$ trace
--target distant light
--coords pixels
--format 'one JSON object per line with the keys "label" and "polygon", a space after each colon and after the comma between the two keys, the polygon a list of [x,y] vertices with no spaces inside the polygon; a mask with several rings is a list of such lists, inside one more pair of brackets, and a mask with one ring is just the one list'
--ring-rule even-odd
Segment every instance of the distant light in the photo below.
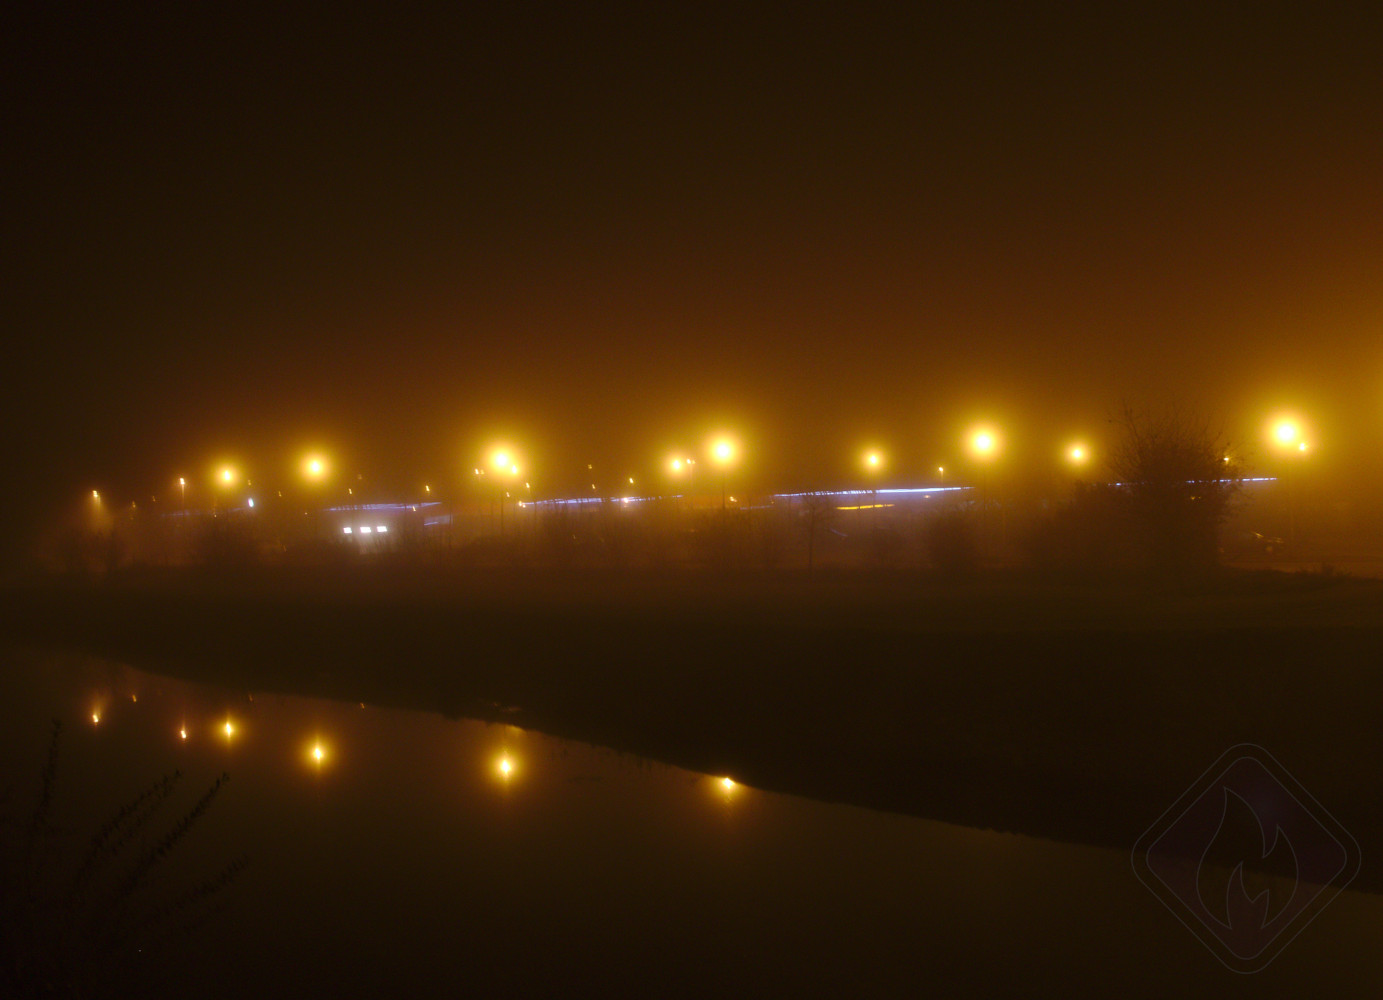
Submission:
{"label": "distant light", "polygon": [[1068,459],[1074,464],[1084,464],[1088,458],[1088,453],[1085,447],[1081,444],[1075,444],[1070,447],[1068,451]]}
{"label": "distant light", "polygon": [[92,496],[93,500],[100,501],[100,495],[98,490],[92,489]]}
{"label": "distant light", "polygon": [[367,526],[363,526],[359,529],[361,534],[368,534],[372,532],[371,527]]}
{"label": "distant light", "polygon": [[248,505],[251,509],[255,507],[255,500],[252,498],[248,498]]}
{"label": "distant light", "polygon": [[310,752],[311,756],[317,764],[321,764],[326,755],[326,751],[319,741],[312,748]]}
{"label": "distant light", "polygon": [[318,479],[322,478],[326,470],[325,462],[319,456],[311,456],[305,461],[304,470],[307,477],[313,479]]}
{"label": "distant light", "polygon": [[515,770],[515,764],[507,754],[503,754],[497,762],[496,767],[499,774],[502,779],[507,781],[511,778]]}
{"label": "distant light", "polygon": [[93,712],[91,717],[93,724],[99,724],[100,720],[100,716],[99,712]]}
{"label": "distant light", "polygon": [[938,474],[944,474],[944,470],[945,471],[943,466],[938,466],[937,469]]}
{"label": "distant light", "polygon": [[975,431],[970,438],[971,449],[978,457],[988,457],[997,449],[997,438],[991,430],[981,428]]}
{"label": "distant light", "polygon": [[388,529],[387,526],[377,526],[375,530],[378,533],[387,533]]}
{"label": "distant light", "polygon": [[234,735],[235,729],[231,720],[227,719],[222,728],[225,736],[229,739]]}
{"label": "distant light", "polygon": [[425,492],[430,493],[430,487],[429,485],[425,485]]}
{"label": "distant light", "polygon": [[724,465],[729,463],[735,458],[736,450],[735,444],[730,439],[720,439],[713,443],[711,453],[714,459],[718,462]]}
{"label": "distant light", "polygon": [[729,777],[725,777],[721,779],[721,784],[725,791],[730,791],[736,787],[736,783]]}
{"label": "distant light", "polygon": [[353,527],[347,526],[343,528],[343,534],[349,535],[353,533]]}
{"label": "distant light", "polygon": [[1303,441],[1298,444],[1298,450],[1301,452],[1306,452],[1308,449],[1307,442]]}
{"label": "distant light", "polygon": [[224,468],[221,472],[221,477],[224,483],[232,483],[234,476],[233,470],[229,468]]}
{"label": "distant light", "polygon": [[186,727],[184,726],[180,728],[179,733],[180,739],[185,741],[188,737]]}
{"label": "distant light", "polygon": [[185,487],[186,483],[184,477],[179,477],[178,483],[180,487]]}

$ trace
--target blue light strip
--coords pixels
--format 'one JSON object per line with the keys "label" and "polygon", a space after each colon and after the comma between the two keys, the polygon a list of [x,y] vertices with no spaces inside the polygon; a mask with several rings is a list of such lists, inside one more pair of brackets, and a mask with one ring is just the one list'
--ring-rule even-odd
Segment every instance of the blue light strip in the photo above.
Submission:
{"label": "blue light strip", "polygon": [[374,511],[400,513],[408,511],[416,511],[440,505],[439,500],[415,503],[382,503],[340,506],[327,508],[328,512]]}
{"label": "blue light strip", "polygon": [[810,491],[792,493],[774,494],[772,499],[788,499],[809,496],[845,497],[883,495],[923,495],[970,490],[975,488],[970,486],[953,486],[951,487],[903,488],[861,489]]}

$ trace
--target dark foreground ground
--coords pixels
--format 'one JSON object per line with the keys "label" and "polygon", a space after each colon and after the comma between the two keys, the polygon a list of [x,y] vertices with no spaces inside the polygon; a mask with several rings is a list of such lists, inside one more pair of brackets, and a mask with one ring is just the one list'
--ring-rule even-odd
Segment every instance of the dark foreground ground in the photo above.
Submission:
{"label": "dark foreground ground", "polygon": [[1356,886],[1383,889],[1383,870],[1370,864],[1383,847],[1383,682],[1383,582],[1304,574],[1234,573],[1194,585],[1168,586],[1134,581],[1064,584],[1019,577],[990,577],[958,583],[907,575],[820,576],[497,572],[463,574],[357,569],[344,578],[295,573],[143,575],[89,584],[15,583],[4,592],[3,628],[12,642],[82,648],[162,673],[251,690],[288,692],[491,719],[615,748],[779,791],[1063,840],[1127,847],[1228,747],[1248,741],[1271,752],[1358,840],[1365,863]]}

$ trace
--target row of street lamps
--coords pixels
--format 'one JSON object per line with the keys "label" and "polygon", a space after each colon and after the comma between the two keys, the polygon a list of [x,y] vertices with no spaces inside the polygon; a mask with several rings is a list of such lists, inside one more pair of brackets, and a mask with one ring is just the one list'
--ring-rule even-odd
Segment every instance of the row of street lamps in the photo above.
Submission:
{"label": "row of street lamps", "polygon": [[[487,476],[503,492],[506,486],[512,489],[521,481],[522,467],[514,449],[504,444],[490,449],[486,463],[473,469],[478,480]],[[725,503],[726,484],[729,471],[740,462],[741,447],[733,437],[722,436],[713,439],[706,445],[705,456],[721,473],[722,507]],[[964,440],[972,459],[986,466],[995,460],[1002,449],[1002,437],[992,425],[973,427]],[[1269,438],[1277,447],[1301,455],[1309,450],[1301,425],[1295,418],[1282,417],[1270,423]],[[689,491],[694,485],[698,462],[692,453],[677,452],[667,458],[665,468],[672,477],[687,480]],[[309,484],[323,483],[331,476],[328,459],[320,453],[311,453],[300,459],[301,478]],[[863,472],[877,478],[887,468],[887,455],[876,447],[862,452],[860,460]],[[1089,464],[1092,452],[1084,441],[1072,441],[1063,451],[1064,460],[1073,468]],[[213,478],[221,488],[227,489],[241,484],[251,485],[234,466],[227,464],[217,469]],[[177,479],[182,507],[186,508],[188,483],[185,476]],[[945,465],[936,467],[938,475],[945,475]],[[424,493],[431,494],[431,485],[424,485]],[[92,496],[99,503],[99,493],[93,489]],[[525,485],[531,495],[531,483]],[[631,476],[628,485],[635,485]]]}

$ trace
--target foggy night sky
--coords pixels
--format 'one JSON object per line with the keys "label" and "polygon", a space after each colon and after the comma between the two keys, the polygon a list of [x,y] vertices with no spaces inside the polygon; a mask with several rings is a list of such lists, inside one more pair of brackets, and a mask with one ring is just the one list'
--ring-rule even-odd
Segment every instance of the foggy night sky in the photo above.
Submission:
{"label": "foggy night sky", "polygon": [[448,14],[334,9],[325,17],[212,3],[80,13],[40,5],[4,15],[7,126],[6,273],[8,476],[34,505],[97,486],[128,497],[159,491],[225,455],[277,473],[311,443],[385,479],[459,478],[494,432],[507,434],[558,491],[589,461],[643,475],[672,447],[697,448],[717,426],[738,430],[763,474],[782,486],[847,478],[866,439],[890,449],[899,478],[957,457],[959,434],[978,416],[1006,426],[1010,454],[1046,462],[1072,434],[1098,439],[1121,398],[1149,406],[1177,400],[1223,415],[1231,433],[1261,451],[1262,423],[1280,407],[1306,416],[1323,466],[1371,475],[1383,451],[1383,30],[1320,5],[1050,5],[1060,13],[1010,5],[744,5],[463,4]]}

